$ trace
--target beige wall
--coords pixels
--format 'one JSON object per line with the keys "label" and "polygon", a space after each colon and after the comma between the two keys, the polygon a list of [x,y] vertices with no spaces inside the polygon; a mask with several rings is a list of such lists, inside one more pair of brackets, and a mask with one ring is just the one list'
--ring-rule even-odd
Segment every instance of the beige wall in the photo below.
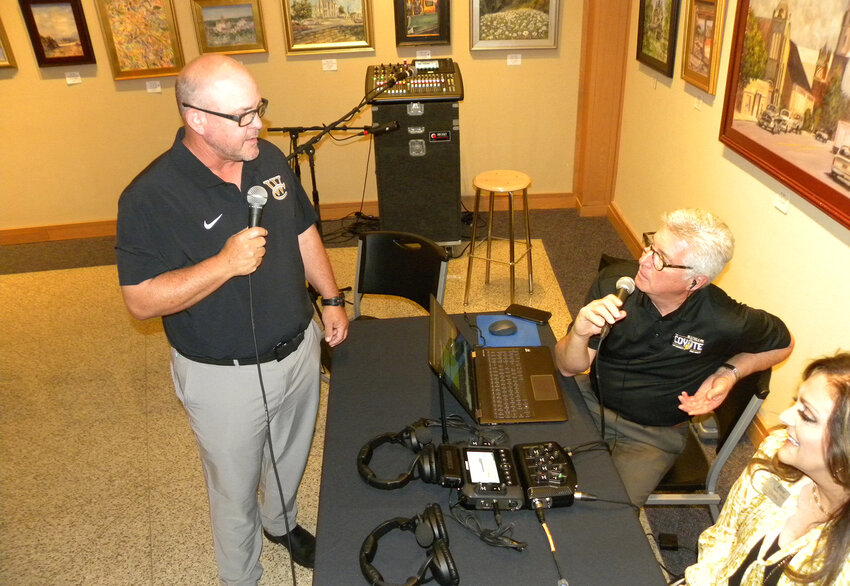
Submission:
{"label": "beige wall", "polygon": [[[656,227],[661,212],[678,207],[706,207],[718,213],[730,226],[736,236],[736,255],[717,283],[740,302],[765,309],[783,317],[796,339],[796,347],[790,359],[774,372],[772,392],[760,415],[765,425],[777,424],[777,414],[789,405],[804,365],[812,358],[842,348],[850,350],[850,317],[845,307],[850,289],[850,231],[725,147],[718,140],[736,4],[729,1],[716,98],[688,85],[680,78],[682,35],[681,25],[675,76],[671,80],[631,59],[628,65],[618,172],[614,207],[625,219],[634,234]],[[786,216],[772,206],[778,193],[786,194],[791,202]],[[637,2],[633,2],[632,23],[637,23]],[[636,47],[636,26],[629,44]]]}
{"label": "beige wall", "polygon": [[[38,68],[17,1],[0,0],[0,13],[18,64],[18,70],[0,69],[0,131],[4,144],[0,167],[0,230],[37,226],[114,220],[119,192],[153,158],[169,147],[179,122],[174,103],[174,77],[153,78],[161,82],[162,93],[147,93],[146,79],[113,81],[94,0],[82,0],[97,65]],[[471,177],[488,168],[518,168],[533,176],[532,194],[570,194],[572,185],[581,37],[582,1],[562,0],[558,50],[469,51],[469,2],[452,2],[452,46],[428,46],[433,57],[450,56],[460,65],[467,95],[460,105],[462,195],[472,194]],[[266,117],[267,126],[309,126],[332,122],[354,107],[363,96],[366,66],[415,58],[417,47],[395,47],[392,0],[372,0],[376,52],[285,56],[281,0],[261,0],[269,53],[237,56],[252,70],[271,105]],[[366,201],[376,200],[373,158],[367,170],[368,139],[340,144],[325,139],[317,149],[317,180],[322,204],[359,203],[366,175]],[[184,56],[189,60],[199,54],[188,0],[174,0]],[[322,59],[336,58],[339,71],[322,72]],[[65,72],[80,72],[81,85],[66,86]],[[507,53],[521,53],[522,66],[506,66]],[[362,126],[370,123],[369,108],[349,124]],[[288,138],[277,133],[268,137],[288,152]]]}

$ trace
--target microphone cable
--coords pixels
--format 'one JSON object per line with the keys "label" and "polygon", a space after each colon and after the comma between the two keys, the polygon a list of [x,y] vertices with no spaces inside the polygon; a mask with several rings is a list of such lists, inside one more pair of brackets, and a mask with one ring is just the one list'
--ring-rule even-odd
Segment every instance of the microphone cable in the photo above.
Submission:
{"label": "microphone cable", "polygon": [[476,535],[481,541],[490,546],[511,549],[521,552],[527,547],[527,543],[511,538],[515,524],[502,525],[500,511],[494,506],[494,513],[497,523],[497,529],[491,529],[483,527],[474,511],[468,510],[462,507],[459,502],[452,503],[451,494],[459,491],[450,491],[448,499],[448,504],[451,517],[466,530]]}
{"label": "microphone cable", "polygon": [[542,501],[539,499],[533,499],[532,504],[538,519],[544,531],[547,538],[558,575],[557,586],[570,586],[567,580],[564,576],[556,555],[557,550],[550,531],[545,519],[544,507]]}
{"label": "microphone cable", "polygon": [[251,329],[259,383],[264,407],[266,424],[266,433],[268,448],[277,488],[279,492],[286,532],[287,546],[293,586],[297,586],[291,539],[291,529],[289,524],[284,495],[274,452],[270,427],[270,416],[259,356],[253,302],[253,292],[251,274],[247,274],[248,280],[249,302]]}

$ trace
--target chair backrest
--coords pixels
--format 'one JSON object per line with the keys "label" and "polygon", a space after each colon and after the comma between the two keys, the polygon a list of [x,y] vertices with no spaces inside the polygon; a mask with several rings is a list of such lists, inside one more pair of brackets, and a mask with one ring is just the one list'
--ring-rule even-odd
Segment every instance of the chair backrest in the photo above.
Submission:
{"label": "chair backrest", "polygon": [[[715,417],[717,421],[718,435],[716,450],[720,451],[726,441],[730,438],[735,445],[746,430],[755,414],[747,414],[747,409],[754,395],[760,399],[759,406],[769,394],[769,386],[772,370],[767,369],[749,375],[738,381],[720,406],[714,410]],[[740,429],[736,429],[740,422]],[[750,416],[744,419],[745,414]]]}
{"label": "chair backrest", "polygon": [[355,277],[354,306],[355,319],[360,316],[360,301],[363,294],[378,294],[399,296],[412,300],[428,311],[429,305],[429,296],[434,295],[442,304],[444,294],[449,254],[445,249],[426,237],[406,232],[374,231],[359,234],[357,269]]}

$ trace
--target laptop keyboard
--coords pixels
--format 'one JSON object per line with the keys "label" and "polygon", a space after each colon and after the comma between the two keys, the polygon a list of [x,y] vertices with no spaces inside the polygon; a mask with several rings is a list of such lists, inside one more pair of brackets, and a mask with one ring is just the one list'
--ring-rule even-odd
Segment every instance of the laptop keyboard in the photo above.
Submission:
{"label": "laptop keyboard", "polygon": [[493,415],[498,418],[511,419],[528,418],[532,416],[532,411],[523,384],[524,377],[519,349],[501,349],[497,352],[487,353],[487,360],[493,404]]}

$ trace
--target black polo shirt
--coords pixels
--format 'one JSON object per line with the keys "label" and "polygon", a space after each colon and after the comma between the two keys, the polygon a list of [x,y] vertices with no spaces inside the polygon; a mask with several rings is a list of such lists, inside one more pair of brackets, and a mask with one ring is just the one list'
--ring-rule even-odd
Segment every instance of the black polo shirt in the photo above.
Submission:
{"label": "black polo shirt", "polygon": [[259,141],[259,157],[243,163],[241,190],[216,176],[181,143],[186,132],[181,127],[171,148],[152,163],[125,189],[119,200],[116,251],[120,285],[134,285],[165,272],[194,265],[218,253],[229,237],[247,227],[249,210],[246,197],[248,189],[258,185],[264,187],[269,197],[263,209],[261,225],[269,231],[263,263],[251,276],[251,292],[247,275],[232,278],[213,293],[188,309],[162,318],[169,343],[186,356],[220,359],[248,358],[254,355],[250,310],[252,295],[258,347],[261,354],[270,350],[277,342],[291,338],[306,328],[312,316],[312,305],[306,290],[304,269],[297,237],[317,221],[317,215],[279,148],[264,140]]}
{"label": "black polo shirt", "polygon": [[[597,362],[605,405],[629,420],[645,425],[670,426],[688,420],[688,415],[679,409],[678,395],[683,391],[693,395],[703,381],[731,357],[741,352],[755,353],[787,347],[791,340],[788,330],[780,319],[764,311],[751,308],[732,299],[716,285],[710,285],[692,293],[681,307],[666,316],[661,316],[646,294],[637,289],[625,302],[626,317],[612,327],[599,352]],[[637,272],[637,263],[629,262],[611,265],[602,270],[588,295],[587,302],[615,292],[617,280],[623,276],[634,276]],[[597,337],[591,340],[591,348],[598,347],[599,342]]]}

